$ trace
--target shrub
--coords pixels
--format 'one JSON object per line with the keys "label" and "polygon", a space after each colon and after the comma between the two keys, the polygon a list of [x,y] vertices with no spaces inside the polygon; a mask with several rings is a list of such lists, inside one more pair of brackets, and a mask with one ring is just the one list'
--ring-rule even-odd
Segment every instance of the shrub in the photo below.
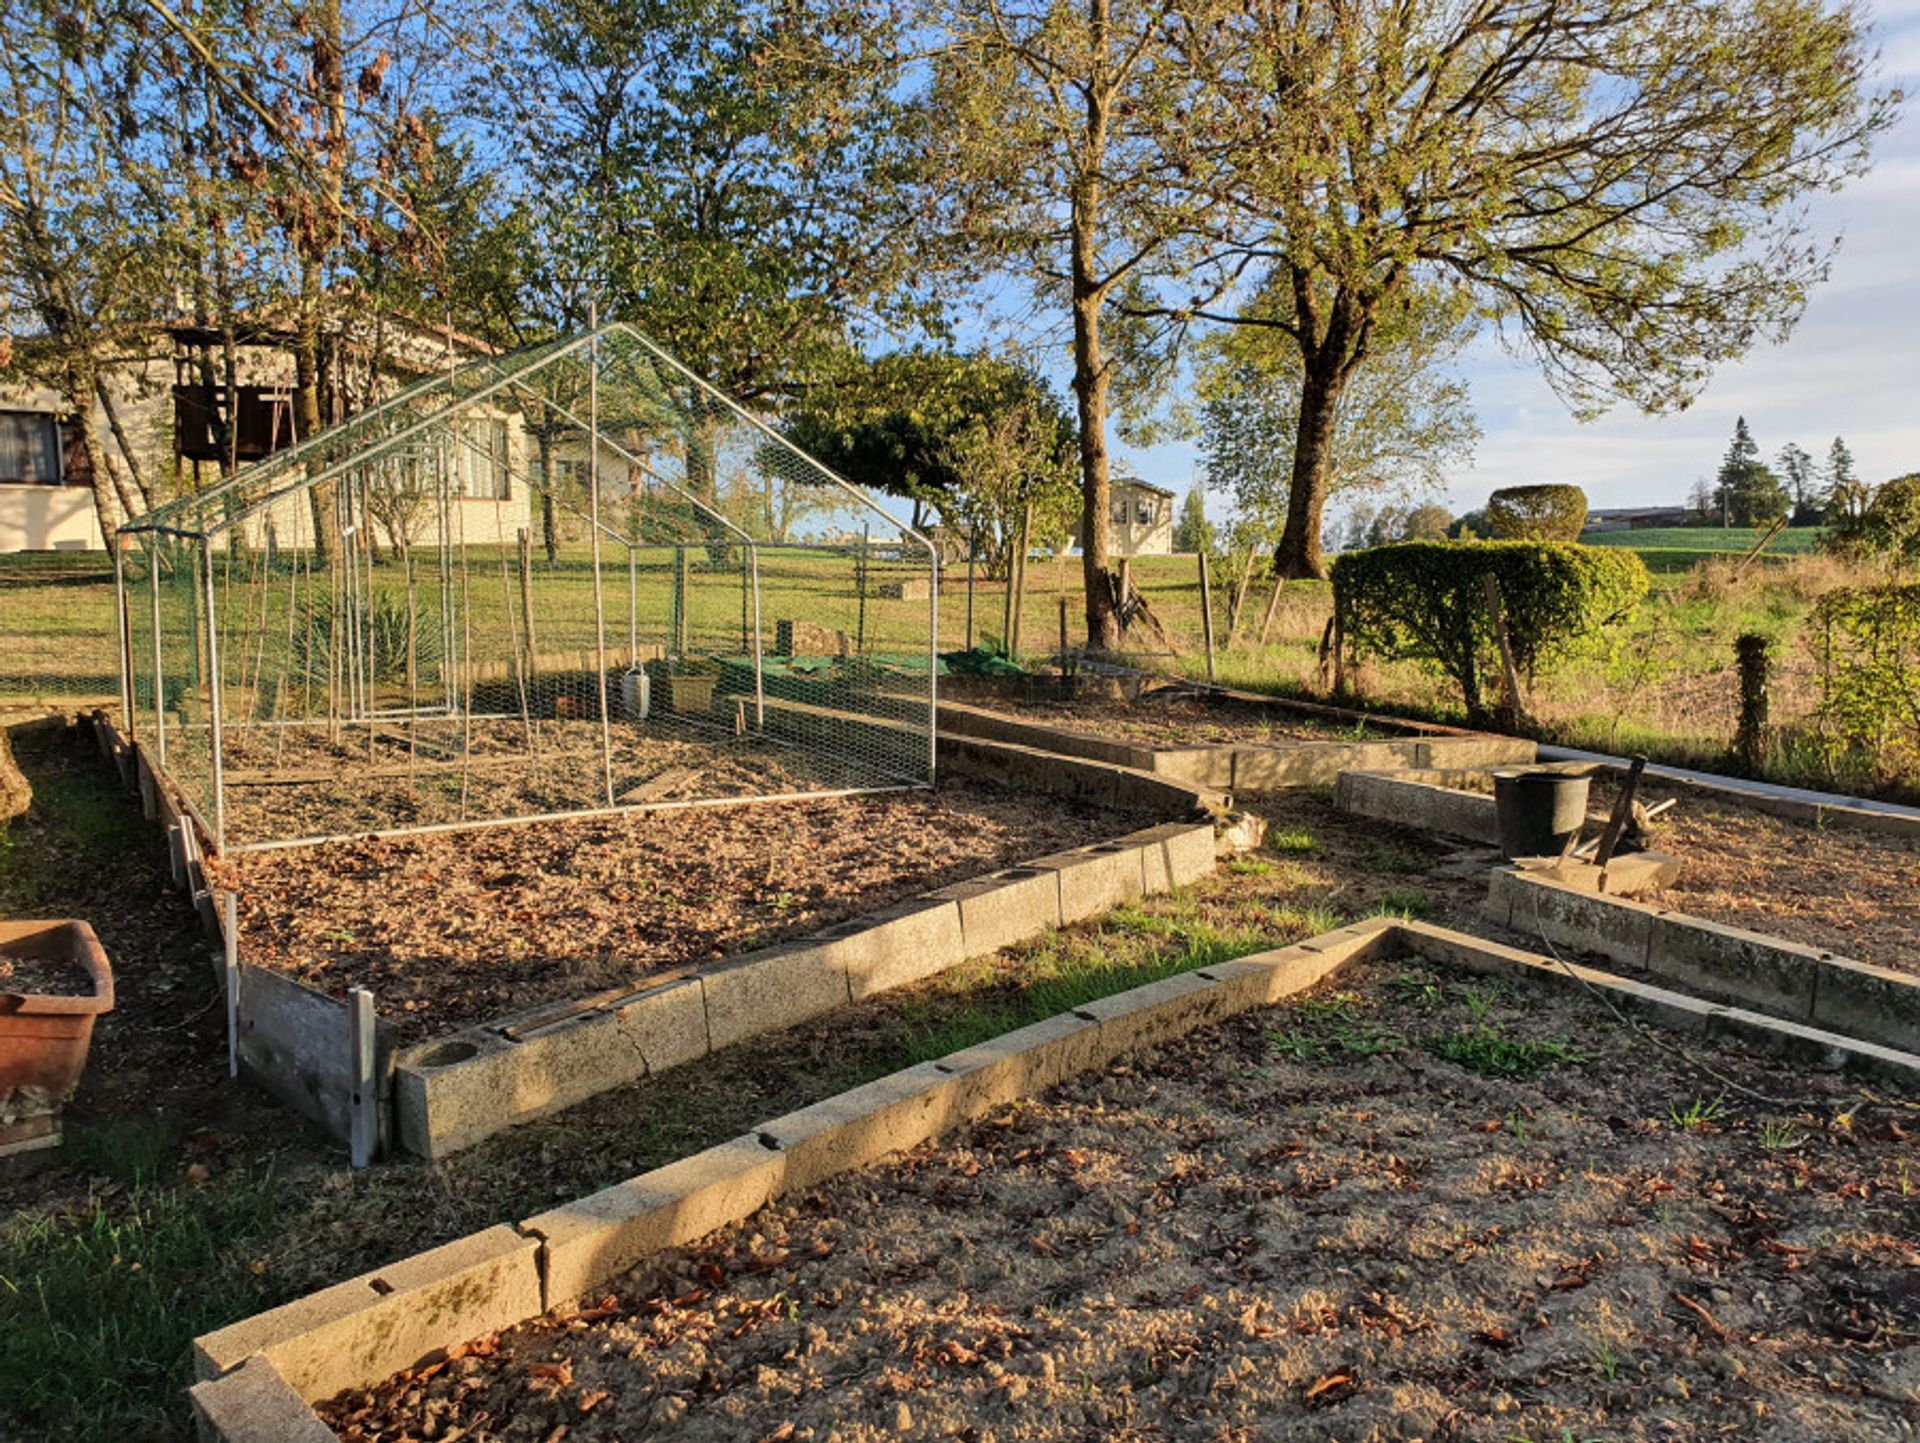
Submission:
{"label": "shrub", "polygon": [[1823,635],[1822,700],[1819,719],[1843,751],[1842,761],[1870,766],[1882,781],[1901,781],[1920,772],[1920,584],[1838,589],[1822,599],[1815,614]]}
{"label": "shrub", "polygon": [[1566,484],[1543,484],[1498,489],[1490,496],[1485,512],[1487,524],[1493,538],[1510,540],[1575,541],[1584,530],[1588,507],[1584,492],[1577,486]]}
{"label": "shrub", "polygon": [[1498,673],[1498,651],[1484,587],[1488,574],[1497,578],[1516,666],[1529,679],[1550,671],[1604,629],[1631,616],[1648,590],[1648,572],[1638,556],[1625,548],[1597,548],[1562,542],[1497,541],[1444,543],[1414,542],[1340,555],[1332,565],[1336,613],[1343,642],[1361,653],[1418,661],[1437,669],[1457,683],[1469,717],[1478,722],[1487,716],[1481,678]]}
{"label": "shrub", "polygon": [[1841,516],[1829,530],[1822,544],[1841,555],[1903,568],[1920,562],[1920,472],[1887,481],[1876,489],[1871,500],[1859,514]]}

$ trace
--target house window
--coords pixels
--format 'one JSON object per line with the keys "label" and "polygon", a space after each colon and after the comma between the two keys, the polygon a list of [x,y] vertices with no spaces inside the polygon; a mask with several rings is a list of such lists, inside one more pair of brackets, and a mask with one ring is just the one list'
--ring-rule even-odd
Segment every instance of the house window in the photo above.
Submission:
{"label": "house window", "polygon": [[0,411],[0,484],[30,484],[61,485],[63,480],[59,431],[56,419],[51,413],[26,411]]}
{"label": "house window", "polygon": [[1156,503],[1153,498],[1143,496],[1136,501],[1136,519],[1138,526],[1151,526],[1155,523]]}
{"label": "house window", "polygon": [[454,459],[454,489],[459,494],[475,499],[506,500],[512,495],[506,421],[494,419],[471,419],[463,422],[461,438]]}
{"label": "house window", "polygon": [[1111,521],[1113,525],[1123,527],[1127,524],[1128,516],[1128,506],[1124,499],[1113,500],[1111,507]]}
{"label": "house window", "polygon": [[[234,407],[230,439],[235,461],[254,461],[295,444],[294,394],[288,387],[238,386],[232,396]],[[176,452],[181,459],[217,462],[225,458],[219,436],[228,398],[226,388],[218,386],[178,385],[174,388]]]}
{"label": "house window", "polygon": [[552,486],[555,491],[572,491],[585,492],[589,489],[590,481],[587,461],[581,459],[561,458],[551,461]]}

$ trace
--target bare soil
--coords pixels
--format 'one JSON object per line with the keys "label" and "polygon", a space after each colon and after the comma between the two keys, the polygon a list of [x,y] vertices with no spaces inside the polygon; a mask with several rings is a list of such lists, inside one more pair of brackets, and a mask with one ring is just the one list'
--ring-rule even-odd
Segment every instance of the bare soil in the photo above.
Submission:
{"label": "bare soil", "polygon": [[1681,858],[1684,870],[1673,887],[1643,900],[1716,922],[1770,934],[1858,960],[1910,973],[1920,973],[1920,842],[1858,830],[1816,827],[1705,798],[1697,791],[1670,792],[1656,787],[1645,789],[1651,801],[1676,796],[1675,806],[1656,820],[1650,845]]}
{"label": "bare soil", "polygon": [[475,831],[341,842],[285,851],[241,854],[210,866],[215,884],[238,892],[242,957],[335,995],[365,985],[409,1040],[634,982],[659,969],[718,958],[821,929],[932,888],[1122,833],[1138,822],[1126,814],[977,786],[948,786],[932,792],[903,792],[537,823]]}
{"label": "bare soil", "polygon": [[[224,758],[229,835],[240,841],[289,840],[601,808],[608,806],[601,728],[597,720],[475,720],[470,731],[457,720],[430,719],[329,736],[322,727],[259,728],[228,733]],[[816,792],[897,782],[875,758],[782,746],[715,726],[693,726],[666,716],[645,724],[618,722],[609,729],[614,799],[662,802]]]}
{"label": "bare soil", "polygon": [[91,995],[93,988],[91,976],[84,967],[68,958],[0,955],[0,993],[75,996]]}
{"label": "bare soil", "polygon": [[1845,1079],[1630,1030],[1579,994],[1499,985],[1417,964],[1382,962],[1345,973],[1317,995],[1191,1036],[1152,1058],[1082,1078],[889,1165],[839,1179],[645,1265],[585,1307],[465,1344],[447,1361],[329,1403],[325,1416],[349,1443],[459,1437],[463,1443],[599,1443],[669,1434],[689,1440],[1078,1439],[1553,1440],[1890,1440],[1914,1437],[1920,1384],[1920,1274],[1910,1101],[1868,1100]]}
{"label": "bare soil", "polygon": [[1233,743],[1259,745],[1290,741],[1376,738],[1389,733],[1365,729],[1363,725],[1275,711],[1270,718],[1209,702],[1184,688],[1149,691],[1133,702],[1117,698],[1090,698],[1064,702],[995,702],[992,708],[1027,720],[1102,737],[1162,747]]}

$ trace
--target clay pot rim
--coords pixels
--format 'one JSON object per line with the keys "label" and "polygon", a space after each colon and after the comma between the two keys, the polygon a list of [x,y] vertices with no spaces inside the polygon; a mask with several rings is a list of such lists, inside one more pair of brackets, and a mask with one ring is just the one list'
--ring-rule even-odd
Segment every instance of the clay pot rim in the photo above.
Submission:
{"label": "clay pot rim", "polygon": [[111,1010],[115,1002],[111,970],[105,951],[89,923],[79,919],[40,919],[0,922],[0,948],[53,934],[59,936],[68,955],[85,967],[94,986],[91,995],[43,994],[0,990],[0,1018],[17,1015],[59,1015],[98,1014]]}

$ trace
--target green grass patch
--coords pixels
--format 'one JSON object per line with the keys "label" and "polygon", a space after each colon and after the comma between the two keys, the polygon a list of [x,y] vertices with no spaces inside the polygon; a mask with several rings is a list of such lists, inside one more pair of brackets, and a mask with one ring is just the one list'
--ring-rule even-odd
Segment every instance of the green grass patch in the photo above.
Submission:
{"label": "green grass patch", "polygon": [[1271,830],[1267,835],[1266,846],[1273,851],[1290,855],[1310,855],[1318,851],[1318,842],[1309,830],[1297,827]]}
{"label": "green grass patch", "polygon": [[1432,1036],[1423,1040],[1423,1046],[1435,1056],[1483,1075],[1507,1078],[1529,1078],[1555,1067],[1586,1061],[1586,1056],[1564,1041],[1516,1039],[1495,1028],[1483,1026],[1472,1031]]}
{"label": "green grass patch", "polygon": [[0,1415],[26,1430],[20,1435],[109,1441],[177,1433],[192,1337],[277,1302],[249,1254],[254,1246],[266,1250],[286,1200],[279,1180],[262,1173],[218,1179],[199,1187],[139,1185],[113,1196],[92,1195],[81,1209],[69,1215],[21,1215],[0,1227]]}

